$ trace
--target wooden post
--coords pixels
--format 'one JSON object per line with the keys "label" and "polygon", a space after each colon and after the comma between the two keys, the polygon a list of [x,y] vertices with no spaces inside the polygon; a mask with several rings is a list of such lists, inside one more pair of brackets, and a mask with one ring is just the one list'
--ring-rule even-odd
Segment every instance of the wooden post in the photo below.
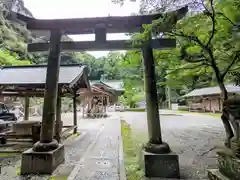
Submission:
{"label": "wooden post", "polygon": [[83,97],[84,99],[82,105],[82,118],[84,118],[84,113],[86,101],[86,99],[87,98]]}
{"label": "wooden post", "polygon": [[104,94],[101,99],[102,103],[102,112],[100,113],[104,114],[105,112],[105,108],[103,102],[104,104]]}
{"label": "wooden post", "polygon": [[88,104],[87,109],[87,115],[90,110],[92,108],[90,107],[91,105],[91,95],[88,95],[87,100],[87,106]]}
{"label": "wooden post", "polygon": [[25,97],[24,108],[24,120],[29,120],[29,97],[27,97],[29,96]]}
{"label": "wooden post", "polygon": [[106,113],[106,96],[102,96],[104,97],[103,100],[103,105],[104,113]]}
{"label": "wooden post", "polygon": [[152,47],[151,42],[151,35],[149,32],[149,36],[142,49],[143,61],[144,66],[145,84],[144,82],[145,88],[146,99],[147,111],[147,116],[148,128],[149,140],[148,144],[152,144],[150,146],[146,146],[145,150],[151,152],[166,153],[170,152],[170,149],[166,142],[163,145],[161,131],[159,114],[158,101],[155,72],[155,66]]}
{"label": "wooden post", "polygon": [[[61,126],[62,128],[61,115],[61,97],[59,93],[58,92],[57,100],[56,115],[55,131],[55,139],[59,142],[57,143],[61,143],[61,133],[62,129]],[[60,89],[57,90],[60,91]]]}
{"label": "wooden post", "polygon": [[109,101],[109,96],[107,96],[107,104],[106,102],[107,106],[110,104]]}
{"label": "wooden post", "polygon": [[[60,68],[60,62],[61,42],[60,44],[61,38],[61,34],[60,30],[53,30],[51,31],[50,44],[50,52],[49,52],[47,69],[46,78],[45,90],[44,99],[43,111],[42,120],[42,126],[41,130],[40,143],[47,143],[51,144],[53,140],[53,130],[55,122],[56,107],[58,91],[59,70]],[[39,150],[41,149],[40,147]]]}
{"label": "wooden post", "polygon": [[[77,114],[76,99],[76,92],[74,92],[73,101],[73,120],[74,126],[77,126]],[[78,133],[77,132],[77,128],[78,127],[74,128],[74,134]]]}

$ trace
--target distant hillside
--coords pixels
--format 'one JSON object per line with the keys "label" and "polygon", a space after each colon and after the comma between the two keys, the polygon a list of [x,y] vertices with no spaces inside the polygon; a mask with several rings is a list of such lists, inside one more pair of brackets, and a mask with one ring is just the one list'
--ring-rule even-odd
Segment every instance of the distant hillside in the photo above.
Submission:
{"label": "distant hillside", "polygon": [[[48,36],[43,37],[36,33],[32,34],[28,31],[23,23],[16,21],[12,16],[11,11],[15,11],[27,16],[33,17],[33,15],[24,5],[23,0],[0,0],[0,6],[1,10],[0,15],[0,64],[4,65],[5,64],[9,65],[14,64],[24,64],[28,62],[36,64],[42,64],[47,62],[47,58],[48,52],[34,53],[27,53],[27,42],[31,41],[36,42],[46,42],[51,38]],[[62,53],[62,57],[61,60],[63,64],[70,63],[75,63],[77,62],[74,56],[74,53]],[[63,36],[61,40],[66,40],[71,41],[72,39],[67,36]]]}
{"label": "distant hillside", "polygon": [[[31,57],[27,50],[26,42],[31,38],[31,34],[29,32],[24,26],[24,25],[11,21],[9,17],[11,17],[10,11],[12,6],[11,7],[11,3],[14,1],[12,0],[0,0],[0,6],[1,10],[0,15],[0,50],[5,53],[9,52],[10,55],[15,57],[19,60],[31,59]],[[21,12],[22,11],[26,14],[31,15],[30,11],[25,8],[22,0],[18,0],[17,3],[18,1],[17,7],[21,8]],[[1,63],[5,63],[2,60]]]}

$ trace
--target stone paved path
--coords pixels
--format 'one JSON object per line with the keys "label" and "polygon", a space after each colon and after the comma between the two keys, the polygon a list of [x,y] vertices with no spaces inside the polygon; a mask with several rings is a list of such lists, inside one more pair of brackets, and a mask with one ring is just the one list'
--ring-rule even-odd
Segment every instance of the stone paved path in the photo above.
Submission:
{"label": "stone paved path", "polygon": [[119,165],[119,149],[120,127],[120,122],[119,118],[110,118],[106,119],[99,120],[102,122],[102,126],[98,133],[97,132],[96,138],[91,144],[85,153],[83,158],[79,162],[68,178],[68,180],[98,180],[96,179],[103,180],[119,180],[118,163]]}

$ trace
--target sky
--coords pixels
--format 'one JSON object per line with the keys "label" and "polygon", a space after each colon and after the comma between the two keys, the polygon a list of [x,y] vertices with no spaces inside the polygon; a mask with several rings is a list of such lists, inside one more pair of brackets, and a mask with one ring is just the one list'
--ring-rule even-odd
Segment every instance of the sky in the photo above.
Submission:
{"label": "sky", "polygon": [[[93,17],[116,16],[129,16],[133,12],[137,13],[139,10],[139,1],[133,2],[128,2],[124,3],[121,7],[119,4],[114,4],[109,0],[51,0],[24,0],[25,7],[29,9],[35,18],[44,19],[53,19],[74,18]],[[70,37],[77,41],[94,40],[94,35],[75,35]],[[127,35],[121,34],[108,34],[107,37],[108,40],[113,40],[128,39]],[[106,55],[110,51],[91,51],[87,52],[97,57]]]}

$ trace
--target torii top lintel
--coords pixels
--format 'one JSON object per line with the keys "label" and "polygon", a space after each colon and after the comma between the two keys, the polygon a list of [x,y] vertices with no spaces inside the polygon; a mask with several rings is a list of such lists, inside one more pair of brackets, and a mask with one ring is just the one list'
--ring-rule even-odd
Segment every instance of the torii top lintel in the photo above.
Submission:
{"label": "torii top lintel", "polygon": [[[105,28],[107,33],[117,33],[136,32],[140,32],[143,24],[148,24],[152,23],[152,21],[162,17],[162,14],[139,15],[135,16],[125,16],[121,17],[117,16],[106,17],[86,18],[64,19],[38,19],[27,17],[21,14],[17,13],[17,19],[24,21],[27,25],[27,29],[32,30],[42,30],[44,31],[54,29],[62,29],[64,34],[94,34],[96,28]],[[186,7],[176,10],[177,14],[177,19],[181,18],[184,13],[185,16]]]}

